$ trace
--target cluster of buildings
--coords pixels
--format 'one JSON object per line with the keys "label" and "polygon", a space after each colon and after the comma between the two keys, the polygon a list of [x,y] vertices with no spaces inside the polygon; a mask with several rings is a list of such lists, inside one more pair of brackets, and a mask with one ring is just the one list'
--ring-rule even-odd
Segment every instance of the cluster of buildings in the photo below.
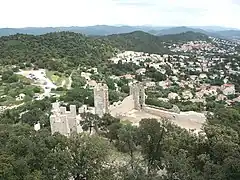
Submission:
{"label": "cluster of buildings", "polygon": [[176,43],[168,47],[174,52],[185,52],[199,54],[222,54],[235,55],[239,53],[236,50],[237,45],[238,47],[238,43],[236,42],[226,40],[217,38],[210,37],[210,40],[208,41],[191,41],[184,43]]}
{"label": "cluster of buildings", "polygon": [[[95,81],[91,79],[92,74],[97,74],[98,72],[96,68],[90,71],[82,72],[81,76],[86,79],[88,86],[94,89],[94,107],[90,107],[84,105],[77,109],[75,105],[71,105],[68,111],[66,107],[60,106],[59,102],[53,104],[52,113],[50,120],[52,133],[58,132],[66,136],[70,136],[74,132],[79,133],[83,131],[80,122],[84,120],[82,114],[88,112],[103,117],[104,114],[108,113],[115,117],[122,119],[127,119],[137,124],[143,118],[160,118],[165,117],[174,122],[182,127],[187,128],[199,129],[205,120],[205,115],[194,112],[172,112],[163,110],[156,107],[151,107],[145,104],[146,95],[144,90],[148,88],[160,87],[166,90],[174,86],[178,86],[180,91],[176,92],[169,92],[165,98],[166,100],[177,99],[182,101],[205,102],[207,97],[215,96],[217,101],[226,101],[229,105],[233,102],[240,102],[240,95],[235,85],[229,80],[231,75],[240,73],[238,60],[227,61],[227,59],[219,56],[206,56],[209,52],[217,49],[216,45],[206,42],[190,42],[186,45],[182,45],[178,51],[193,51],[197,50],[202,52],[193,58],[191,54],[185,55],[167,55],[152,54],[141,52],[127,51],[116,55],[116,57],[110,59],[111,63],[135,63],[139,68],[133,73],[124,75],[120,77],[114,75],[109,77],[115,80],[118,80],[123,77],[132,80],[133,84],[129,84],[130,88],[130,94],[123,101],[114,103],[110,106],[109,101],[108,88],[106,84],[99,84]],[[145,76],[149,68],[153,68],[158,72],[167,76],[166,80],[156,82]],[[136,83],[135,75],[142,75],[146,80],[142,83]],[[222,83],[216,85],[211,82],[221,80]],[[235,99],[229,99],[229,95],[234,95]],[[225,47],[221,45],[218,50]],[[165,68],[170,68],[170,71]],[[174,45],[176,50],[176,45]]]}
{"label": "cluster of buildings", "polygon": [[192,52],[200,50],[201,51],[210,51],[214,49],[214,46],[212,44],[205,41],[192,41],[182,44],[174,44],[168,48],[172,49],[172,51],[177,52],[181,51],[182,52]]}
{"label": "cluster of buildings", "polygon": [[[185,50],[177,49],[183,53],[183,55],[170,55],[166,54],[162,55],[139,52],[127,51],[119,54],[110,60],[111,62],[116,64],[120,61],[123,63],[133,63],[140,67],[132,74],[127,74],[124,76],[131,77],[127,79],[134,79],[136,74],[145,77],[147,87],[155,87],[159,86],[164,89],[170,88],[173,86],[178,86],[181,92],[169,94],[169,99],[176,97],[177,99],[197,101],[200,102],[204,102],[207,96],[216,96],[216,101],[225,100],[229,105],[233,102],[239,102],[240,96],[239,91],[231,80],[233,76],[240,76],[240,62],[234,58],[229,59],[226,55],[231,55],[234,51],[235,43],[224,40],[213,39],[212,42],[198,41],[180,45],[178,46],[190,47],[201,52],[201,54],[191,53],[184,54]],[[166,79],[162,81],[155,81],[147,77],[147,72],[149,68],[153,68],[158,72],[166,76]],[[224,56],[214,53],[211,56],[211,53],[220,51],[224,48]],[[229,95],[237,96],[232,99],[228,99]],[[173,46],[177,46],[175,43]]]}

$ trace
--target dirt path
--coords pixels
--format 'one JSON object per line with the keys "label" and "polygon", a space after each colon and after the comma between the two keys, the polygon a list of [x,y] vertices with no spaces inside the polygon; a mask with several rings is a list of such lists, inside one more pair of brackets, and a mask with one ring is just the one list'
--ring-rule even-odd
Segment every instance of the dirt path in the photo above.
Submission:
{"label": "dirt path", "polygon": [[20,104],[11,106],[6,109],[11,109],[19,107],[25,104],[23,103]]}
{"label": "dirt path", "polygon": [[72,81],[72,76],[73,72],[72,72],[69,77],[68,79],[69,83],[68,82],[67,88],[68,90],[71,89]]}
{"label": "dirt path", "polygon": [[[72,78],[73,72],[76,70],[73,70],[70,75],[68,79],[69,83],[68,82],[67,88],[68,90],[71,89],[72,82]],[[80,63],[77,68],[78,71],[80,68]]]}
{"label": "dirt path", "polygon": [[66,85],[66,80],[63,80],[61,86],[62,87],[64,87],[65,83]]}

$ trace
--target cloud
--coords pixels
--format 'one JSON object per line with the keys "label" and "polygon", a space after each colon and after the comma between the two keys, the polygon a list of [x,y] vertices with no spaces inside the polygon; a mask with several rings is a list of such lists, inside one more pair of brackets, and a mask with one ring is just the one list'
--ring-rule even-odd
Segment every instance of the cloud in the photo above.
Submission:
{"label": "cloud", "polygon": [[190,25],[194,26],[199,25],[213,25],[228,26],[240,28],[240,22],[236,20],[240,15],[240,1],[236,0],[187,0],[33,0],[1,0],[0,3],[1,8],[0,15],[1,19],[0,23],[0,27],[13,27],[36,26],[83,26],[99,24],[107,24],[112,25],[116,24],[139,25],[149,24],[159,26],[173,26]]}

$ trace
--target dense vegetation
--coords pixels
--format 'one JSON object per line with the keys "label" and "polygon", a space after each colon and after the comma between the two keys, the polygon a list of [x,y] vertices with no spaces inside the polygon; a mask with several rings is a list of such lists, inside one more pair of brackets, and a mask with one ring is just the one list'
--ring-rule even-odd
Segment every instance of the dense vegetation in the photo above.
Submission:
{"label": "dense vegetation", "polygon": [[164,48],[163,41],[157,36],[156,36],[140,31],[135,31],[135,32],[123,34],[117,34],[108,36],[104,38],[104,39],[108,40],[111,45],[112,43],[112,46],[116,47],[122,50],[128,49],[126,50],[128,50],[144,52],[153,53],[169,53],[169,51],[165,46]]}
{"label": "dense vegetation", "polygon": [[206,27],[193,28],[184,26],[166,28],[164,27],[140,26],[117,26],[99,25],[95,25],[97,26],[75,27],[57,27],[31,28],[1,28],[0,31],[0,36],[4,36],[16,34],[18,33],[25,34],[39,35],[48,33],[53,32],[64,31],[68,31],[72,32],[85,34],[87,35],[102,36],[114,34],[127,33],[135,31],[142,31],[161,36],[162,35],[174,34],[178,34],[190,31],[198,33],[201,33],[209,35],[215,37],[220,37],[230,39],[239,39],[240,35],[240,34],[239,30],[227,30],[226,28],[222,28],[220,27],[217,31],[215,28],[211,29],[206,29]]}
{"label": "dense vegetation", "polygon": [[51,33],[43,35],[38,36],[17,34],[12,36],[2,37],[0,39],[0,65],[17,65],[21,68],[29,67],[33,64],[36,68],[45,68],[51,70],[62,72],[69,69],[74,68],[80,65],[96,66],[111,57],[113,52],[113,48],[100,39],[89,38],[83,35],[75,33],[67,32],[60,32],[58,33]]}
{"label": "dense vegetation", "polygon": [[[20,104],[23,102],[31,101],[35,94],[35,93],[39,93],[43,92],[43,88],[42,90],[40,87],[33,85],[31,80],[21,75],[14,74],[14,72],[10,70],[7,70],[0,73],[2,77],[1,78],[2,81],[0,81],[0,105],[5,106]],[[24,97],[19,97],[20,94],[24,94]]]}
{"label": "dense vegetation", "polygon": [[0,37],[0,65],[2,66],[17,65],[18,68],[24,68],[32,66],[36,68],[44,68],[55,71],[62,72],[81,66],[96,67],[101,67],[107,59],[111,57],[115,53],[117,49],[126,50],[141,51],[151,53],[170,53],[168,49],[164,46],[164,42],[168,39],[169,40],[177,41],[188,40],[188,37],[193,40],[201,39],[201,38],[205,39],[205,35],[189,32],[177,35],[162,36],[160,37],[139,31],[130,33],[113,35],[102,37],[88,37],[78,33],[68,32],[55,32],[37,36],[20,34],[13,35],[4,37]]}
{"label": "dense vegetation", "polygon": [[185,32],[178,34],[164,35],[160,36],[160,38],[162,41],[169,42],[176,42],[180,41],[184,42],[189,41],[198,41],[196,40],[208,41],[209,39],[207,35],[200,33],[188,31],[189,32]]}
{"label": "dense vegetation", "polygon": [[[9,180],[29,180],[34,179],[38,180],[55,179],[67,180],[71,177],[75,180],[89,179],[94,180],[169,180],[179,179],[184,180],[204,180],[208,179],[215,180],[236,180],[240,178],[240,145],[239,141],[240,129],[240,107],[216,109],[215,114],[210,116],[202,132],[197,135],[175,126],[164,121],[160,123],[155,119],[143,119],[138,128],[127,123],[123,124],[117,119],[107,115],[101,118],[91,114],[85,114],[85,120],[81,122],[83,128],[86,132],[82,134],[72,136],[67,138],[59,134],[50,135],[49,124],[45,123],[41,130],[37,132],[33,130],[32,124],[41,117],[40,122],[48,121],[49,107],[49,99],[48,99],[23,106],[21,110],[11,110],[1,116],[0,133],[1,133],[0,154],[0,179]],[[95,128],[97,134],[93,135],[89,135],[89,129]],[[16,119],[20,113],[26,110],[20,119]]]}

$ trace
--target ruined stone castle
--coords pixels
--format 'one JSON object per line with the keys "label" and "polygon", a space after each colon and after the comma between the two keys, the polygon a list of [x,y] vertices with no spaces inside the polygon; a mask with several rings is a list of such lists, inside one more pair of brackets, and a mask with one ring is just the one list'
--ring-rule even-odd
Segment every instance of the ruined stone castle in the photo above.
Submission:
{"label": "ruined stone castle", "polygon": [[78,133],[82,132],[82,128],[81,127],[80,122],[83,118],[79,114],[90,112],[88,113],[97,114],[101,118],[104,114],[109,112],[108,107],[109,107],[108,94],[108,88],[106,84],[99,83],[94,89],[94,107],[88,107],[87,105],[83,105],[79,108],[77,113],[76,105],[70,105],[70,111],[67,111],[66,107],[60,106],[60,103],[58,102],[52,104],[52,114],[50,118],[51,131],[53,135],[55,132],[59,132],[61,134],[66,136],[70,136],[73,133]]}
{"label": "ruined stone castle", "polygon": [[118,113],[111,113],[111,108],[113,112],[115,110],[119,111],[118,115],[122,115],[121,108],[120,106],[126,106],[127,111],[129,111],[129,105],[131,110],[133,108],[140,110],[143,106],[145,103],[145,99],[144,86],[137,84],[130,86],[130,91],[131,101],[127,101],[128,105],[120,103],[119,105],[113,107],[109,105],[109,103],[108,88],[106,84],[99,83],[94,89],[94,107],[89,107],[86,105],[81,106],[78,110],[78,112],[77,113],[76,105],[70,105],[70,109],[71,110],[67,111],[66,107],[60,106],[60,102],[56,102],[52,104],[52,114],[50,118],[51,131],[53,135],[56,131],[57,132],[66,136],[70,136],[74,132],[78,133],[82,132],[81,125],[80,127],[80,122],[83,118],[79,115],[85,112],[89,112],[97,115],[101,118],[104,114],[109,113],[116,117]]}
{"label": "ruined stone castle", "polygon": [[205,120],[205,116],[199,113],[195,113],[187,114],[189,113],[172,112],[160,109],[156,107],[149,106],[145,104],[145,88],[143,83],[135,83],[130,85],[130,94],[122,101],[113,103],[111,106],[109,103],[108,88],[106,84],[99,83],[94,88],[94,107],[89,107],[86,105],[81,106],[78,110],[78,113],[75,105],[70,105],[70,109],[68,112],[65,107],[61,107],[59,102],[53,103],[52,108],[52,114],[50,118],[51,129],[52,133],[58,132],[63,135],[69,136],[73,133],[78,133],[82,132],[80,122],[83,118],[79,115],[87,111],[100,117],[107,113],[111,114],[114,117],[120,118],[122,120],[128,120],[137,125],[139,121],[143,118],[154,118],[158,119],[161,118],[165,118],[172,121],[182,127],[188,129],[200,129],[202,124]]}

